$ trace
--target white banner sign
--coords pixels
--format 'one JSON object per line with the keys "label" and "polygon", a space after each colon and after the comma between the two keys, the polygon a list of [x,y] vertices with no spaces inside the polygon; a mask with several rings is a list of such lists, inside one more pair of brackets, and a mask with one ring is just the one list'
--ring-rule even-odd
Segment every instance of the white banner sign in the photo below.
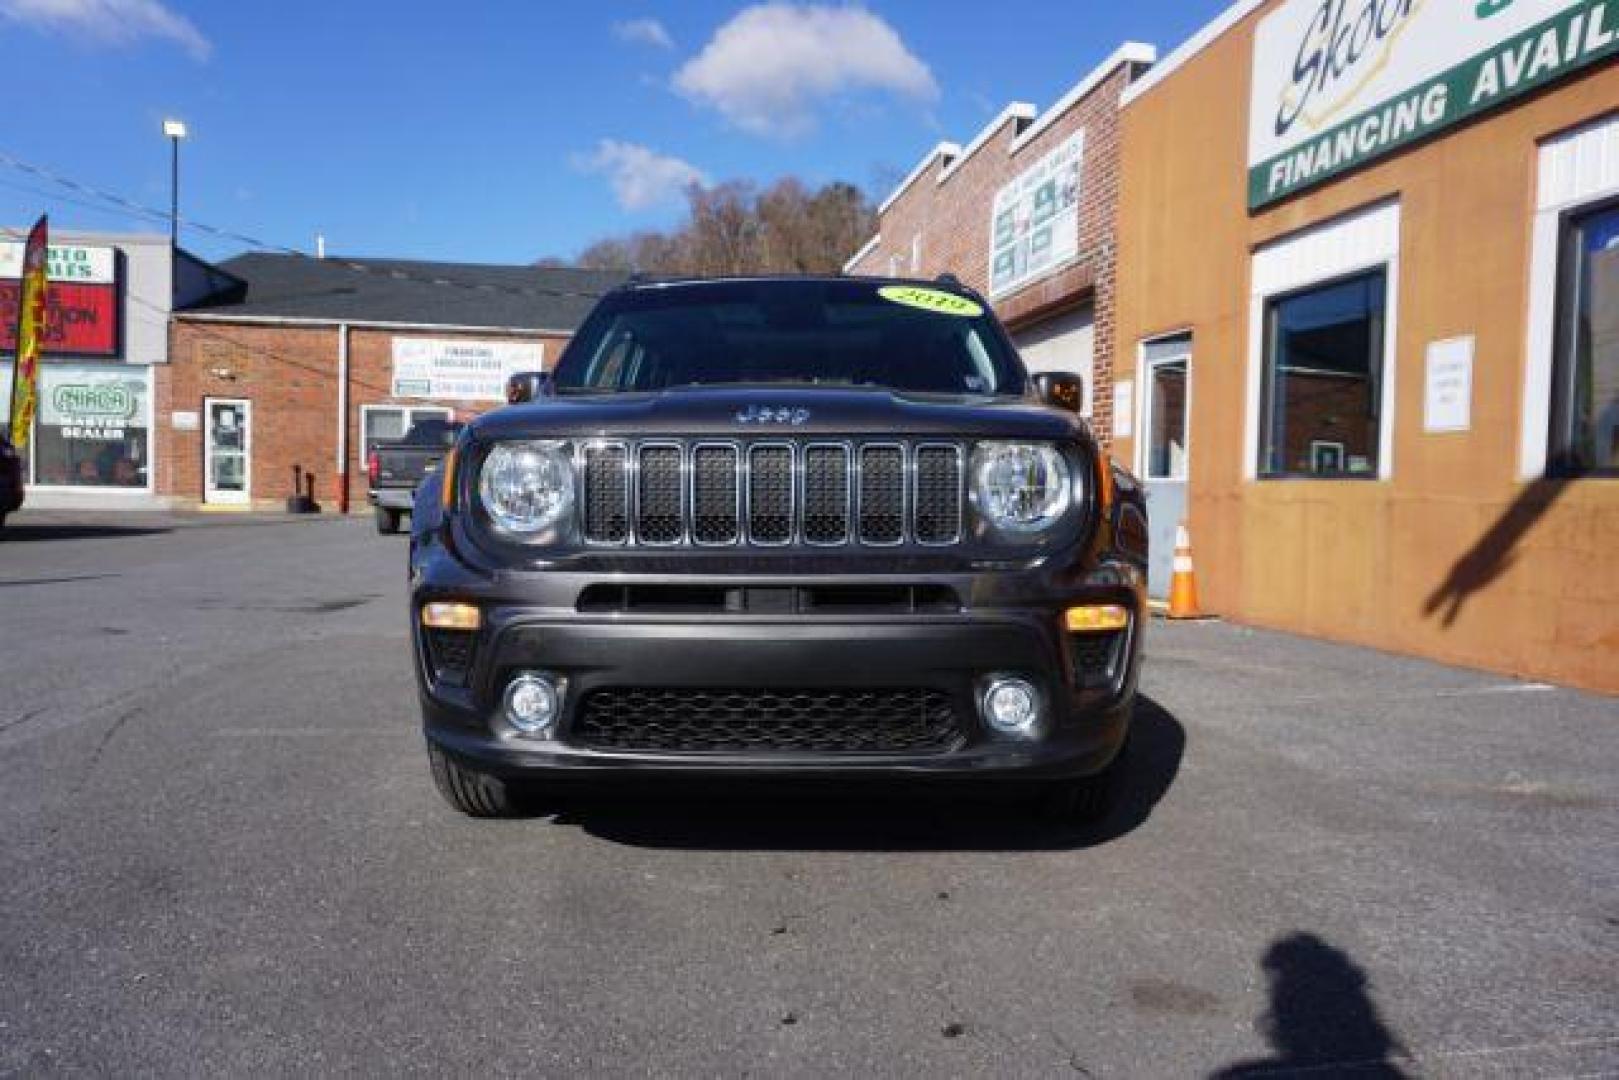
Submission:
{"label": "white banner sign", "polygon": [[997,192],[992,205],[990,245],[990,294],[1001,295],[1025,284],[1073,259],[1078,252],[1079,216],[1084,139],[1083,130],[1070,137]]}
{"label": "white banner sign", "polygon": [[545,346],[538,343],[395,337],[392,343],[393,371],[391,392],[394,397],[504,402],[506,378],[517,372],[542,370]]}
{"label": "white banner sign", "polygon": [[[116,282],[114,249],[110,247],[92,247],[72,245],[49,245],[48,250],[47,277],[50,282],[89,284],[112,284]],[[24,246],[22,242],[0,241],[0,279],[20,279]]]}
{"label": "white banner sign", "polygon": [[1248,157],[1250,207],[1263,206],[1619,52],[1619,0],[1287,0],[1258,25],[1254,44]]}

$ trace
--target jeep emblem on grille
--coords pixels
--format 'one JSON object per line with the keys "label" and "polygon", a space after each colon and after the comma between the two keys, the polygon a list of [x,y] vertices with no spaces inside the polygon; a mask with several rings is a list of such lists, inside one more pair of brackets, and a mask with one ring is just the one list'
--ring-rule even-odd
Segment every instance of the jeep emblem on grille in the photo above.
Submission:
{"label": "jeep emblem on grille", "polygon": [[809,420],[811,414],[809,409],[802,407],[791,408],[751,405],[735,413],[737,423],[766,425],[770,424],[800,426]]}

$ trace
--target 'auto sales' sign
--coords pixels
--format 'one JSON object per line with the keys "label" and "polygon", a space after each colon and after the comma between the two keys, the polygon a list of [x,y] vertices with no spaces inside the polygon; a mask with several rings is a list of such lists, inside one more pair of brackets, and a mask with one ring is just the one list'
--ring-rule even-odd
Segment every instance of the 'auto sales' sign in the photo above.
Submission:
{"label": "'auto sales' sign", "polygon": [[1288,0],[1261,21],[1255,37],[1249,140],[1249,207],[1258,209],[1539,88],[1574,71],[1619,56],[1619,0]]}
{"label": "'auto sales' sign", "polygon": [[[110,357],[119,355],[121,320],[118,259],[114,248],[53,244],[48,251],[44,355],[51,357]],[[0,243],[0,352],[14,352],[23,244],[12,242]]]}

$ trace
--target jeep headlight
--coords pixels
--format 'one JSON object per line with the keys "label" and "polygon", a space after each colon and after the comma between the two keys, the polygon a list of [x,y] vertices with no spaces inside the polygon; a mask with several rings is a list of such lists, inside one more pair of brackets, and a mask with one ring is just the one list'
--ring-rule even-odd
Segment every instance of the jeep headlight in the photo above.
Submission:
{"label": "jeep headlight", "polygon": [[575,496],[572,461],[567,445],[559,442],[529,441],[496,444],[483,461],[478,489],[484,508],[497,529],[528,539],[541,539],[540,534],[558,527],[572,510]]}
{"label": "jeep headlight", "polygon": [[984,442],[974,448],[971,468],[973,501],[980,515],[997,531],[1026,537],[1041,533],[1060,522],[1074,500],[1072,470],[1068,461],[1054,445],[1042,443]]}

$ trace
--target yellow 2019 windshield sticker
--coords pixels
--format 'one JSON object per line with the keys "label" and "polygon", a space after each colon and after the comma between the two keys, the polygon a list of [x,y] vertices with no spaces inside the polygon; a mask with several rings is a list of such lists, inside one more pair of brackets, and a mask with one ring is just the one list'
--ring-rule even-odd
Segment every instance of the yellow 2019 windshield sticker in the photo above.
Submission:
{"label": "yellow 2019 windshield sticker", "polygon": [[923,287],[891,285],[880,288],[877,295],[891,302],[939,314],[960,317],[977,317],[983,314],[983,308],[977,303],[967,298],[952,293]]}

